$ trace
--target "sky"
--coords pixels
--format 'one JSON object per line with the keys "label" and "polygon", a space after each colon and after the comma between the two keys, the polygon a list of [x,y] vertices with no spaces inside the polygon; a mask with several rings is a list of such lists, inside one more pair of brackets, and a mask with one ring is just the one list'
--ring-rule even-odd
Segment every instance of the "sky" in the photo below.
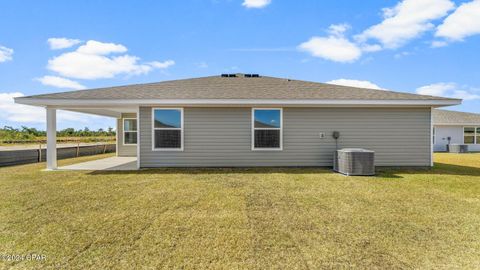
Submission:
{"label": "sky", "polygon": [[[0,31],[0,126],[26,126],[45,129],[45,113],[43,108],[14,104],[13,97],[46,93],[216,75],[223,73],[256,73],[263,75],[450,97],[463,98],[464,104],[447,109],[480,113],[480,0],[455,1],[451,0],[386,0],[382,1],[310,0],[297,1],[277,0],[234,0],[86,1],[5,1],[1,2]],[[114,127],[114,119],[69,112],[58,112],[58,129],[70,127],[95,129]]]}

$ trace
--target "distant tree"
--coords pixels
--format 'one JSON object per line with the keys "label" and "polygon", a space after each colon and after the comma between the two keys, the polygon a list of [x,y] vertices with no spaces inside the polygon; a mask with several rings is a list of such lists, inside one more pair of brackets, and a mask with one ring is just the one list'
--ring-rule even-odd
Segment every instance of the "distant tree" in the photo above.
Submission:
{"label": "distant tree", "polygon": [[68,128],[64,129],[58,132],[58,135],[63,137],[68,136],[75,136],[76,134],[76,132],[74,128]]}
{"label": "distant tree", "polygon": [[[37,140],[42,139],[46,136],[46,131],[39,130],[34,128],[23,126],[19,129],[14,128],[10,126],[5,126],[2,128],[0,128],[0,142],[19,141],[33,141]],[[66,128],[57,132],[57,137],[114,137],[116,133],[114,129],[110,127],[106,130],[100,128],[97,130],[90,130],[87,126],[83,129],[76,130],[73,128]]]}
{"label": "distant tree", "polygon": [[4,128],[0,129],[0,140],[3,141],[7,141],[28,140],[32,140],[36,138],[36,137],[35,133],[39,132],[35,129],[29,129],[25,127],[22,127],[22,130],[16,129],[12,127],[8,126],[4,126]]}

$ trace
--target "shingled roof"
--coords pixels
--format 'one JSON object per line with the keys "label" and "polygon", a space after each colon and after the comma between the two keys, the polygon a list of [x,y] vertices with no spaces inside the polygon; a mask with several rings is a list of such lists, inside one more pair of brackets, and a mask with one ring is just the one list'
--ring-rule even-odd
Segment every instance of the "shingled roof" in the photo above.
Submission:
{"label": "shingled roof", "polygon": [[316,99],[381,100],[436,100],[440,99],[449,100],[447,98],[371,89],[344,86],[313,82],[269,77],[260,77],[254,78],[241,76],[231,77],[213,76],[160,82],[84,90],[38,95],[27,97],[28,98],[69,99]]}
{"label": "shingled roof", "polygon": [[326,104],[341,105],[369,104],[374,105],[418,105],[447,106],[461,103],[461,100],[400,92],[344,86],[322,83],[262,76],[258,77],[248,77],[243,74],[238,74],[233,77],[216,76],[168,81],[84,90],[29,96],[14,99],[18,103],[45,106],[51,105],[94,104],[108,104],[118,106],[128,104],[201,104],[205,105],[220,104],[280,104],[287,105],[291,104],[316,105]]}
{"label": "shingled roof", "polygon": [[463,125],[480,125],[480,114],[462,112],[445,110],[435,109],[432,115],[434,124],[442,124]]}

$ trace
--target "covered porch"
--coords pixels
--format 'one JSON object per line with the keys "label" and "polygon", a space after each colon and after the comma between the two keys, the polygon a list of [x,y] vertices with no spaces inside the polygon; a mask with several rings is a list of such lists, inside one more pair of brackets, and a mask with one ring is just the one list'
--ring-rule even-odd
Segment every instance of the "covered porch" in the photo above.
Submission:
{"label": "covered porch", "polygon": [[[47,147],[46,152],[46,159],[47,163],[46,170],[121,170],[137,170],[139,167],[137,155],[138,122],[137,124],[138,107],[118,107],[114,106],[110,107],[87,107],[65,106],[46,106]],[[86,162],[60,167],[57,164],[57,111],[62,110],[89,114],[114,118],[116,119],[116,156],[93,161]]]}

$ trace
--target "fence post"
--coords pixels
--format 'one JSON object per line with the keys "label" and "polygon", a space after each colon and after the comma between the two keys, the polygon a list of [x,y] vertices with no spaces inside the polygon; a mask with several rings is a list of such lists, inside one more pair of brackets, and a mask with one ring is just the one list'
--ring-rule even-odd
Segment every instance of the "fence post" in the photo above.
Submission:
{"label": "fence post", "polygon": [[42,162],[42,152],[41,143],[39,144],[38,155],[38,162]]}
{"label": "fence post", "polygon": [[107,145],[108,144],[104,143],[103,148],[103,154],[105,154],[106,153],[106,149]]}
{"label": "fence post", "polygon": [[77,142],[76,157],[80,157],[79,156],[80,147],[79,146],[80,142]]}

